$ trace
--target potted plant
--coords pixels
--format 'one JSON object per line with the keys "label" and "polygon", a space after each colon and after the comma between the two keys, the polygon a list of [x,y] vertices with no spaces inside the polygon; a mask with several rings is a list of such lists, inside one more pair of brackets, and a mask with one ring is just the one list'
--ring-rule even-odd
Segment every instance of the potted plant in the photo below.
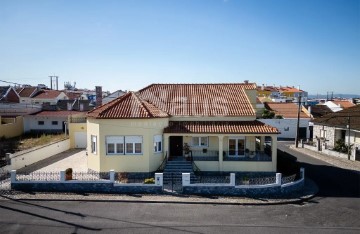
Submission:
{"label": "potted plant", "polygon": [[184,143],[183,147],[184,153],[185,158],[188,160],[190,159],[190,147],[188,143]]}
{"label": "potted plant", "polygon": [[72,180],[72,175],[73,171],[72,168],[67,168],[65,171],[65,180]]}

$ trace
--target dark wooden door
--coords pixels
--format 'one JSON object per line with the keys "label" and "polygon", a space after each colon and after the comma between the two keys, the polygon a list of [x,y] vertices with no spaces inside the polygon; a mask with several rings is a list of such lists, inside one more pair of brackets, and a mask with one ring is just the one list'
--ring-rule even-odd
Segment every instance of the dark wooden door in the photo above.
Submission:
{"label": "dark wooden door", "polygon": [[181,136],[170,136],[170,156],[182,156],[183,154],[183,137]]}

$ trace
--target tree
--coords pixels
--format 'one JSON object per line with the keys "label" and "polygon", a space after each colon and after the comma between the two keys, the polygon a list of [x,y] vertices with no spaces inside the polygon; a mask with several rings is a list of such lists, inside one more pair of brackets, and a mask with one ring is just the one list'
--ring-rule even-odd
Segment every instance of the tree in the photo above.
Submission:
{"label": "tree", "polygon": [[272,111],[270,111],[266,109],[265,108],[262,114],[262,118],[265,119],[273,119],[275,115],[276,114]]}

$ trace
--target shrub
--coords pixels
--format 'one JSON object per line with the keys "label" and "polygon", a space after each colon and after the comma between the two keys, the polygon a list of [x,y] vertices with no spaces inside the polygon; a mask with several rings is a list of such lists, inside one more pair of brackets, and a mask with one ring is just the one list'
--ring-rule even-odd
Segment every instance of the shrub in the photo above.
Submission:
{"label": "shrub", "polygon": [[349,148],[350,146],[350,151],[352,147],[352,145],[348,146],[349,145],[346,145],[343,139],[338,139],[340,140],[337,140],[333,149],[335,151],[342,153],[348,153]]}
{"label": "shrub", "polygon": [[145,178],[144,184],[155,184],[155,179],[153,178],[147,178],[146,180]]}

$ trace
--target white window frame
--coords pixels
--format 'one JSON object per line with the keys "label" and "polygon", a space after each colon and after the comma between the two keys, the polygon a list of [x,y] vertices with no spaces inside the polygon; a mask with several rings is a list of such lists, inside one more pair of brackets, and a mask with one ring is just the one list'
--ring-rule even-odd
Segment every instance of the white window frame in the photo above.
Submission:
{"label": "white window frame", "polygon": [[[246,144],[246,138],[244,137],[229,137],[228,140],[228,148],[229,156],[232,157],[230,156],[239,157],[243,157],[245,156]],[[230,140],[235,140],[235,154],[231,155],[230,154]],[[244,142],[244,148],[242,149],[238,149],[239,141],[239,140],[243,140]],[[239,154],[239,152],[244,152],[244,154]]]}
{"label": "white window frame", "polygon": [[[127,136],[123,137],[125,138],[124,144],[125,148],[125,155],[142,155],[143,153],[143,136]],[[140,144],[140,152],[136,152],[136,145],[139,144]],[[131,151],[133,152],[129,152],[128,150],[128,146],[129,146],[131,145],[132,150]]]}
{"label": "white window frame", "polygon": [[[209,137],[207,136],[203,137],[205,136],[201,136],[197,137],[192,137],[191,142],[193,147],[208,147],[209,145]],[[206,144],[202,145],[202,139],[206,139]],[[193,142],[196,141],[198,142]]]}
{"label": "white window frame", "polygon": [[162,135],[154,135],[154,152],[157,153],[163,152],[162,151],[163,146],[162,141]]}
{"label": "white window frame", "polygon": [[91,135],[91,153],[96,155],[97,153],[97,136],[95,135]]}
{"label": "white window frame", "polygon": [[[125,153],[124,136],[107,136],[105,137],[106,147],[106,155],[124,155]],[[109,145],[113,145],[114,152],[110,153],[109,150]],[[123,146],[118,146],[121,144]]]}
{"label": "white window frame", "polygon": [[327,137],[327,130],[321,129],[320,130],[320,137],[326,139]]}

